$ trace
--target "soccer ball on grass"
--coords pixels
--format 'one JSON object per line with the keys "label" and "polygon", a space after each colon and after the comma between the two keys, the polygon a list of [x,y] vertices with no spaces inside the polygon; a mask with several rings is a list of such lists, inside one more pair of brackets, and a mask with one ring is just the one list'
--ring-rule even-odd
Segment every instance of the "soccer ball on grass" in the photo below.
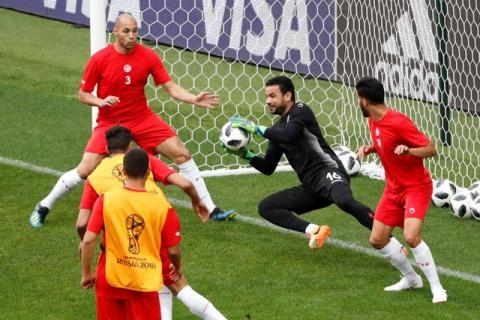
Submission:
{"label": "soccer ball on grass", "polygon": [[476,199],[480,194],[480,181],[476,181],[478,182],[473,183],[468,189],[472,197],[472,199]]}
{"label": "soccer ball on grass", "polygon": [[472,217],[472,200],[470,192],[467,191],[469,190],[463,190],[458,192],[452,197],[451,202],[451,206],[452,212],[455,217],[466,219]]}
{"label": "soccer ball on grass", "polygon": [[436,207],[450,207],[450,201],[457,191],[457,186],[447,179],[443,180],[439,180],[434,182],[432,195],[432,201]]}
{"label": "soccer ball on grass", "polygon": [[480,221],[480,195],[478,195],[473,201],[471,208],[472,213],[472,217]]}

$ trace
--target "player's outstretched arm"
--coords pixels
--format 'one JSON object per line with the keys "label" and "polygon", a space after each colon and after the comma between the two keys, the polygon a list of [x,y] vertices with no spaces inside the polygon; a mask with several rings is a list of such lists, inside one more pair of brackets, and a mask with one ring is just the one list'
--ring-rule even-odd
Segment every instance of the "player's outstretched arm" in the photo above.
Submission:
{"label": "player's outstretched arm", "polygon": [[200,107],[207,108],[213,108],[220,103],[218,96],[207,92],[203,92],[197,95],[194,95],[182,87],[171,80],[166,83],[162,85],[163,90],[173,98],[187,103],[193,104]]}
{"label": "player's outstretched arm", "polygon": [[185,193],[189,196],[192,202],[192,206],[195,212],[199,218],[202,222],[207,222],[209,217],[209,211],[205,204],[200,198],[193,184],[188,180],[178,173],[171,173],[167,178],[169,183],[178,187]]}
{"label": "player's outstretched arm", "polygon": [[220,101],[218,96],[214,94],[212,94],[208,92],[202,92],[195,96],[194,101],[193,103],[198,106],[206,108],[212,108],[219,104]]}

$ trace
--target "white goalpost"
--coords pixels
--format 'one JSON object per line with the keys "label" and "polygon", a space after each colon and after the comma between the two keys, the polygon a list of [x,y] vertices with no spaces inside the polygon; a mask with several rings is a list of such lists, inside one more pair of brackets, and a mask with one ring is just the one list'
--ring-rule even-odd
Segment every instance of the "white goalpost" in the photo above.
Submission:
{"label": "white goalpost", "polygon": [[[91,1],[90,6],[90,52],[92,56],[95,53],[106,46],[107,42],[106,30],[107,30],[106,4],[106,0],[98,0],[94,1]],[[96,127],[96,121],[98,113],[98,107],[92,107],[92,128]],[[92,94],[96,94],[96,88],[94,93]]]}
{"label": "white goalpost", "polygon": [[[480,65],[478,61],[480,50],[479,38],[475,31],[480,29],[479,8],[475,0],[448,2],[444,0],[373,0],[368,2],[341,0],[216,0],[174,1],[118,0],[91,1],[91,44],[93,52],[106,44],[106,29],[111,31],[115,17],[121,12],[131,12],[139,21],[141,42],[152,47],[159,54],[176,82],[193,92],[208,91],[217,93],[221,99],[221,106],[213,110],[204,110],[169,99],[160,89],[150,86],[146,91],[150,107],[175,129],[192,154],[204,175],[228,175],[254,172],[244,162],[224,153],[218,145],[219,129],[235,113],[268,127],[276,119],[265,112],[264,83],[269,77],[285,74],[293,78],[299,100],[308,104],[315,112],[324,135],[331,146],[344,145],[353,150],[370,141],[366,123],[358,108],[353,84],[364,75],[376,76],[384,83],[390,105],[413,118],[416,124],[434,140],[441,155],[426,162],[435,179],[449,179],[466,188],[480,178],[480,120]],[[364,165],[363,172],[378,177],[382,176],[375,159],[370,158],[372,163]],[[252,149],[261,153],[267,145],[263,139],[255,139],[251,144]],[[289,170],[287,165],[278,170]]]}

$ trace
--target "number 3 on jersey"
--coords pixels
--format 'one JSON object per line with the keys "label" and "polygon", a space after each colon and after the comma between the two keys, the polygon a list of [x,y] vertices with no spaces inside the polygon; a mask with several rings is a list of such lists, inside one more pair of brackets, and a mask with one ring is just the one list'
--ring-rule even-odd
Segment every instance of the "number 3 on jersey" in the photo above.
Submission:
{"label": "number 3 on jersey", "polygon": [[336,181],[341,180],[342,180],[342,177],[336,172],[329,172],[326,176],[329,180],[333,182],[333,181],[338,180]]}
{"label": "number 3 on jersey", "polygon": [[127,85],[131,84],[131,79],[130,75],[126,75],[125,78],[125,84]]}

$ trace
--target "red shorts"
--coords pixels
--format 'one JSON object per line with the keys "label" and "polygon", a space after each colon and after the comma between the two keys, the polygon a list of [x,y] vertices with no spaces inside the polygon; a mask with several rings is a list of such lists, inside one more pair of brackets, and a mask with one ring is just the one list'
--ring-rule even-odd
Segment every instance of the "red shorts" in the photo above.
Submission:
{"label": "red shorts", "polygon": [[102,251],[97,264],[95,289],[97,310],[97,319],[102,320],[107,319],[111,320],[118,319],[160,319],[160,304],[158,296],[158,292],[144,292],[112,287],[107,283],[105,275],[105,255]]}
{"label": "red shorts", "polygon": [[117,320],[121,319],[130,320],[139,320],[150,319],[159,320],[161,319],[160,312],[160,304],[158,294],[157,292],[147,292],[149,293],[144,293],[133,299],[119,299],[96,296],[97,314],[97,319],[102,320]]}
{"label": "red shorts", "polygon": [[165,286],[169,286],[175,283],[180,277],[180,276],[175,269],[173,264],[172,264],[167,252],[167,250],[162,248],[160,252],[160,253],[162,264],[163,282]]}
{"label": "red shorts", "polygon": [[379,221],[386,225],[393,227],[397,226],[403,228],[405,219],[410,218],[417,218],[423,220],[425,217],[430,205],[432,190],[432,183],[418,186],[406,188],[402,190],[392,190],[387,187],[376,209],[374,219]]}
{"label": "red shorts", "polygon": [[120,125],[128,128],[131,130],[133,138],[137,145],[151,154],[155,154],[154,149],[162,142],[171,137],[176,136],[176,132],[156,114],[151,112],[145,116],[135,120],[122,122],[100,121],[93,131],[91,137],[86,146],[85,151],[97,154],[107,154],[105,132],[110,128],[116,125]]}

